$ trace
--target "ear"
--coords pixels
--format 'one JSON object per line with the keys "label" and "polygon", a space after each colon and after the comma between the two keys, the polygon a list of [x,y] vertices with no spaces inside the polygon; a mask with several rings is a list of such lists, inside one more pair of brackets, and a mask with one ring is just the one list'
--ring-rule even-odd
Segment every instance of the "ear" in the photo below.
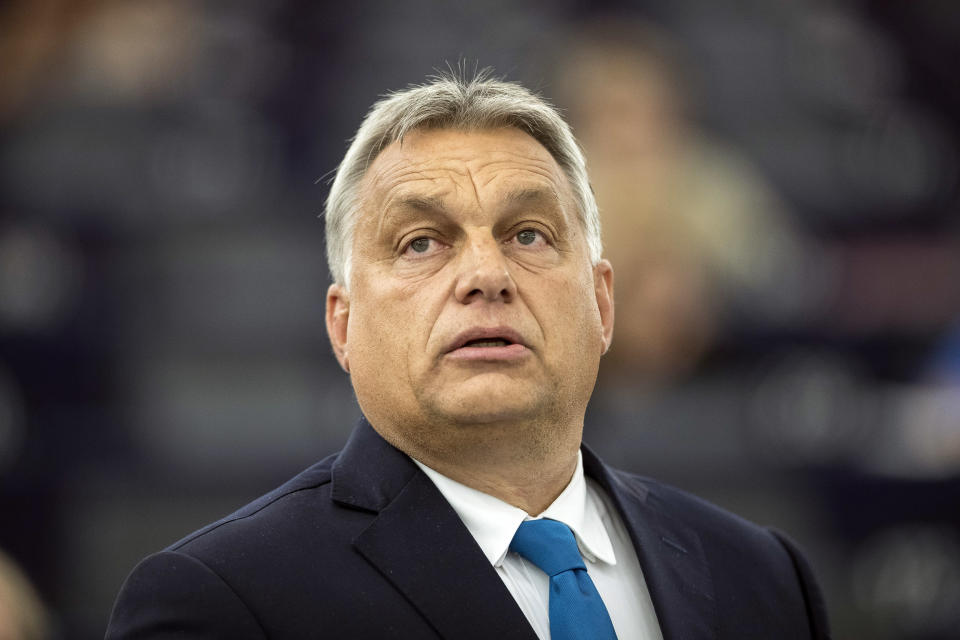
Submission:
{"label": "ear", "polygon": [[334,354],[344,371],[350,373],[347,343],[349,311],[349,293],[344,286],[334,283],[328,289],[326,300],[326,325],[328,334]]}
{"label": "ear", "polygon": [[614,321],[614,300],[613,293],[614,279],[612,266],[608,260],[602,259],[594,268],[594,275],[595,293],[602,326],[602,347],[601,354],[605,354],[609,350],[612,340]]}

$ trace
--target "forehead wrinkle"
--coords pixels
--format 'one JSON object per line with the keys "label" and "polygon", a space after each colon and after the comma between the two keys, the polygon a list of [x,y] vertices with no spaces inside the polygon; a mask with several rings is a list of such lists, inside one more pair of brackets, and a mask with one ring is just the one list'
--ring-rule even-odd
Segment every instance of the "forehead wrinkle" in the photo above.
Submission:
{"label": "forehead wrinkle", "polygon": [[[532,176],[536,176],[543,179],[549,184],[551,189],[559,192],[562,189],[563,183],[558,184],[557,176],[547,167],[534,167],[528,166],[523,168],[524,172]],[[482,182],[482,186],[487,187],[496,180],[502,177],[497,171],[492,171]]]}
{"label": "forehead wrinkle", "polygon": [[558,168],[552,160],[542,159],[535,156],[525,156],[517,154],[506,154],[498,153],[490,155],[499,156],[504,155],[508,157],[478,157],[469,162],[471,169],[478,173],[484,173],[491,170],[495,173],[502,168],[522,170],[551,177],[556,177],[553,169]]}
{"label": "forehead wrinkle", "polygon": [[422,181],[434,185],[450,177],[448,171],[427,166],[429,161],[411,163],[408,158],[403,157],[390,160],[386,166],[379,166],[368,175],[367,187],[370,206],[375,208],[374,214],[377,218],[377,234],[382,234],[384,225],[391,211],[396,208],[395,201],[399,200],[401,208],[405,203],[412,208],[424,211],[432,209],[440,211],[445,209],[444,200],[446,189],[433,187],[434,194],[416,193],[412,185]]}
{"label": "forehead wrinkle", "polygon": [[377,158],[367,173],[365,179],[371,187],[375,187],[379,184],[383,184],[388,192],[394,189],[400,183],[407,180],[418,178],[424,180],[434,181],[446,174],[454,173],[465,177],[467,172],[464,168],[453,166],[437,166],[433,157],[426,157],[420,160],[415,160],[404,154],[390,153],[388,149]]}
{"label": "forehead wrinkle", "polygon": [[480,188],[477,184],[477,177],[474,171],[470,170],[468,165],[468,171],[470,179],[470,183],[473,189],[473,194],[475,202],[482,208],[483,204],[480,195]]}
{"label": "forehead wrinkle", "polygon": [[422,167],[425,163],[419,163],[415,165],[404,163],[398,163],[393,169],[380,171],[377,175],[371,177],[372,186],[376,187],[378,183],[383,185],[388,195],[393,191],[407,183],[419,181],[426,181],[434,183],[449,177],[451,173],[466,177],[468,173],[466,170],[456,170],[452,168],[440,167]]}

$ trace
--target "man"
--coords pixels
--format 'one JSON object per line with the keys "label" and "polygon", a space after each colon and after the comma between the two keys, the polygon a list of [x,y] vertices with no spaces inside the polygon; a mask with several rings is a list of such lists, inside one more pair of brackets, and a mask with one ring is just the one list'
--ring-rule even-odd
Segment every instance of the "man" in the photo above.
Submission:
{"label": "man", "polygon": [[613,280],[611,264],[602,259],[598,216],[579,148],[557,111],[518,85],[481,78],[444,77],[390,96],[371,109],[340,166],[327,204],[328,257],[334,280],[327,295],[327,327],[335,355],[351,378],[363,416],[344,449],[244,508],[143,561],[124,583],[107,632],[107,638],[611,638],[827,638],[821,597],[803,559],[787,540],[671,488],[608,468],[581,444],[584,412],[613,329]]}

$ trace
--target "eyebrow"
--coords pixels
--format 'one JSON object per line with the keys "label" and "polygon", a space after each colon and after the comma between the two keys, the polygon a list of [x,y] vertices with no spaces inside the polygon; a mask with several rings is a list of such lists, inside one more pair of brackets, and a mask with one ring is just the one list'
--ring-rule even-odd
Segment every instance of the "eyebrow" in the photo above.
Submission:
{"label": "eyebrow", "polygon": [[523,188],[512,191],[508,193],[504,200],[509,205],[534,205],[536,204],[557,206],[562,208],[562,201],[555,189],[538,187],[534,188]]}
{"label": "eyebrow", "polygon": [[402,198],[389,208],[406,208],[426,212],[441,212],[446,211],[446,207],[443,198],[439,196],[432,196],[411,195]]}
{"label": "eyebrow", "polygon": [[377,225],[377,233],[382,235],[385,227],[400,224],[397,218],[401,220],[413,213],[449,216],[443,197],[439,196],[413,194],[403,196],[388,205],[383,216],[381,216]]}

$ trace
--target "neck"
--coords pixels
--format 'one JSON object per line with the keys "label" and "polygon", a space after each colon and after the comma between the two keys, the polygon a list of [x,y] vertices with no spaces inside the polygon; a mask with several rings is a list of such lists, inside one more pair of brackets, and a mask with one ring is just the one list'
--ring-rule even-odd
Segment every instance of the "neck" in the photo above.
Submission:
{"label": "neck", "polygon": [[502,469],[497,472],[485,467],[467,467],[456,464],[452,465],[441,459],[434,460],[416,459],[445,476],[462,484],[497,498],[520,509],[535,517],[547,509],[569,484],[577,465],[577,459],[575,451],[573,456],[554,465],[525,469]]}
{"label": "neck", "polygon": [[534,515],[542,513],[568,485],[576,468],[582,430],[581,421],[573,428],[557,430],[557,425],[532,425],[501,427],[490,425],[459,426],[446,430],[430,428],[423,438],[409,438],[410,431],[400,434],[378,430],[385,439],[411,457],[453,480],[494,497]]}

